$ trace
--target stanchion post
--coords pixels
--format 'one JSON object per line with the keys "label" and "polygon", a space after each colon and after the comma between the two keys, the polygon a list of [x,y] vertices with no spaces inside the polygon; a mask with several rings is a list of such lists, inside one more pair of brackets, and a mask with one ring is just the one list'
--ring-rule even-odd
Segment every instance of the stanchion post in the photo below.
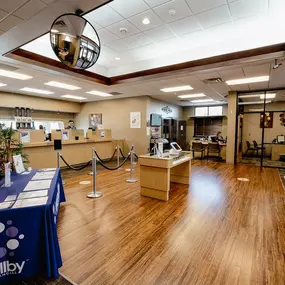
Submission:
{"label": "stanchion post", "polygon": [[86,196],[89,198],[99,198],[103,196],[103,193],[101,192],[97,192],[96,189],[96,170],[97,158],[93,156],[92,159],[92,164],[93,180],[93,192],[90,193]]}
{"label": "stanchion post", "polygon": [[[57,151],[57,168],[60,169],[60,155],[61,155],[59,151]],[[66,183],[62,178],[62,184],[65,185],[66,185]]]}
{"label": "stanchion post", "polygon": [[117,152],[117,166],[119,171],[121,168],[120,166],[119,168],[120,164],[120,147],[118,144],[116,148]]}
{"label": "stanchion post", "polygon": [[131,154],[130,152],[131,156],[131,163],[130,174],[130,178],[126,179],[126,182],[130,183],[134,183],[137,182],[137,179],[133,177],[134,167],[134,148],[132,145]]}
{"label": "stanchion post", "polygon": [[[95,158],[94,153],[95,155],[95,149],[96,148],[92,147],[92,160],[94,156]],[[88,173],[89,176],[93,176],[93,171],[92,171]],[[98,174],[98,172],[95,173]],[[97,159],[96,162],[97,164]],[[96,168],[97,170],[97,167]]]}

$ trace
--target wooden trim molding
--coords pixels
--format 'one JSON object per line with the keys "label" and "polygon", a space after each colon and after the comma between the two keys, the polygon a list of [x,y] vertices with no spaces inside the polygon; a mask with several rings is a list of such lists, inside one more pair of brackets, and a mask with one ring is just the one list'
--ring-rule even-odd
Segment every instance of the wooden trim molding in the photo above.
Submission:
{"label": "wooden trim molding", "polygon": [[279,44],[237,52],[216,56],[182,63],[161,67],[140,71],[122,75],[111,77],[106,77],[89,71],[72,69],[58,61],[21,49],[17,49],[6,55],[8,57],[31,64],[50,68],[62,72],[63,70],[71,75],[75,75],[88,80],[105,85],[114,85],[120,83],[120,81],[141,77],[152,75],[160,74],[172,71],[177,71],[191,68],[198,67],[230,61],[265,55],[285,51],[285,43]]}

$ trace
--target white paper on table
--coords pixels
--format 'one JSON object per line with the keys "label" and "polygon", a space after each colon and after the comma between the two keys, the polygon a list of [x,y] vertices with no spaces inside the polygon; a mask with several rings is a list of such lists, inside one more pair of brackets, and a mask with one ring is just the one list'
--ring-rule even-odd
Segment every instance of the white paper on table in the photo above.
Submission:
{"label": "white paper on table", "polygon": [[8,195],[4,201],[4,202],[8,202],[15,201],[17,199],[17,195]]}
{"label": "white paper on table", "polygon": [[29,199],[17,200],[13,206],[12,208],[18,208],[34,206],[45,205],[47,203],[48,197],[42,197],[40,198],[35,198]]}
{"label": "white paper on table", "polygon": [[34,198],[44,197],[48,196],[48,190],[41,190],[37,191],[34,191],[30,192],[20,193],[18,197],[18,200]]}
{"label": "white paper on table", "polygon": [[42,172],[54,171],[57,169],[55,168],[42,168],[44,169],[40,169],[37,171]]}
{"label": "white paper on table", "polygon": [[23,175],[27,175],[31,173],[32,172],[26,171],[20,174]]}
{"label": "white paper on table", "polygon": [[4,202],[0,203],[0,209],[5,209],[9,208],[13,205],[14,201],[10,202]]}
{"label": "white paper on table", "polygon": [[15,167],[16,173],[19,174],[24,172],[25,170],[22,159],[22,156],[20,155],[15,155],[14,157],[13,155],[13,160]]}
{"label": "white paper on table", "polygon": [[55,176],[55,171],[51,171],[49,172],[37,172],[32,179],[33,180],[51,179]]}
{"label": "white paper on table", "polygon": [[51,180],[37,180],[35,181],[30,181],[27,185],[23,191],[26,192],[24,191],[29,191],[42,190],[49,189],[51,185]]}

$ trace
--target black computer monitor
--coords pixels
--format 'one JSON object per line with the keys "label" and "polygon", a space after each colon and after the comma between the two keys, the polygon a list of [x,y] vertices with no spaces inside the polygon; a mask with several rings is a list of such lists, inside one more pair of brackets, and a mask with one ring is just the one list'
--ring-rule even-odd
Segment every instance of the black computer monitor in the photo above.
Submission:
{"label": "black computer monitor", "polygon": [[150,126],[153,127],[161,127],[162,123],[162,116],[158,114],[151,114],[150,121]]}

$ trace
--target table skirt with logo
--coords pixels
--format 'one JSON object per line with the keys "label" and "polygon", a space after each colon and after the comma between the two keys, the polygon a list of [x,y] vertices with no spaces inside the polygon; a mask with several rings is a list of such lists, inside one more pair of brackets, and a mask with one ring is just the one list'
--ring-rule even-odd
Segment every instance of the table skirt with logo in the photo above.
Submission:
{"label": "table skirt with logo", "polygon": [[[60,172],[57,168],[56,173],[51,182],[50,190],[48,188],[48,199],[45,205],[27,207],[23,208],[12,208],[0,210],[0,283],[8,283],[19,280],[24,280],[33,276],[40,275],[47,278],[55,278],[59,276],[58,268],[62,267],[62,262],[57,233],[57,226],[60,203],[65,201],[65,197]],[[0,187],[0,204],[10,195],[17,195],[21,193],[38,170],[33,170],[29,175],[12,175],[13,186],[9,187]],[[0,181],[1,186],[4,181]]]}

